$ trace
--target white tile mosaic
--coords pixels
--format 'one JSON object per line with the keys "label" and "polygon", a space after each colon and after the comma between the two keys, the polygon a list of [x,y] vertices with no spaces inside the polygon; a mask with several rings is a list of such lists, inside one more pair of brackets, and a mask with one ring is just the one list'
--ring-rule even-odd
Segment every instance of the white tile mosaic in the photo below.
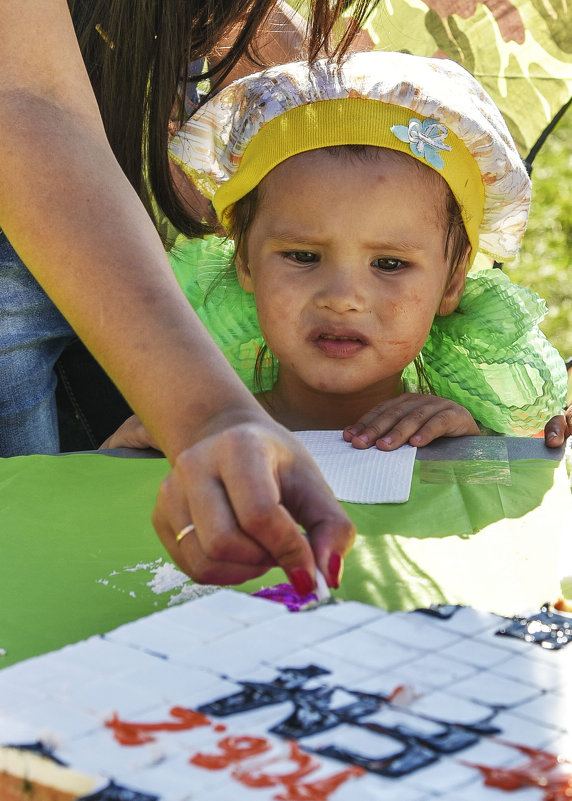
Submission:
{"label": "white tile mosaic", "polygon": [[452,609],[448,620],[423,613],[391,614],[358,603],[334,604],[291,615],[278,604],[223,590],[124,626],[115,631],[0,671],[0,744],[41,742],[60,758],[79,770],[105,777],[133,791],[132,800],[155,798],[161,801],[294,801],[301,799],[339,801],[502,801],[505,791],[485,784],[482,770],[510,771],[518,765],[529,778],[514,796],[516,801],[547,801],[534,776],[553,779],[548,756],[541,770],[534,749],[572,756],[572,694],[567,689],[572,646],[556,651],[494,633],[507,619],[465,608]]}

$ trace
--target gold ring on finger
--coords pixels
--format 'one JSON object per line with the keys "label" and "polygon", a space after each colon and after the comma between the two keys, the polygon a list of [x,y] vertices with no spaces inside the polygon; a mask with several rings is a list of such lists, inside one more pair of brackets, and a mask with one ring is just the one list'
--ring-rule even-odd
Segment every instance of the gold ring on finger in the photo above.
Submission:
{"label": "gold ring on finger", "polygon": [[195,525],[191,523],[182,528],[176,535],[176,543],[179,544],[184,538],[186,536],[191,533],[195,530]]}

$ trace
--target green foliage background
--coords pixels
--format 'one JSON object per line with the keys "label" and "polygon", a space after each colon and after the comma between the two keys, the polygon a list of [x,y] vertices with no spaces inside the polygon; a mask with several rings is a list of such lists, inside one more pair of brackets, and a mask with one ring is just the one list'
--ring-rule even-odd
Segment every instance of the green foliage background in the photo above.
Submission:
{"label": "green foliage background", "polygon": [[534,162],[532,171],[533,189],[531,212],[528,226],[519,257],[513,264],[503,267],[512,280],[537,292],[546,300],[549,312],[541,326],[546,335],[565,359],[572,357],[572,122],[572,108],[570,107],[541,149]]}

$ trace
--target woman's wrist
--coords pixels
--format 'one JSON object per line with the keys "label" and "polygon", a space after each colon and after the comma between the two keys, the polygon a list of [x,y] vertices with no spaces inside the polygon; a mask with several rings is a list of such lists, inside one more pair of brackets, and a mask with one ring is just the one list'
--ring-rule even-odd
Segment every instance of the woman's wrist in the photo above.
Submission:
{"label": "woman's wrist", "polygon": [[178,456],[184,451],[203,440],[239,426],[251,425],[258,427],[282,429],[253,398],[245,387],[245,393],[229,393],[223,406],[218,407],[216,403],[205,411],[205,401],[200,404],[202,408],[194,415],[191,407],[187,413],[180,415],[161,430],[156,426],[149,429],[170,462],[174,464]]}

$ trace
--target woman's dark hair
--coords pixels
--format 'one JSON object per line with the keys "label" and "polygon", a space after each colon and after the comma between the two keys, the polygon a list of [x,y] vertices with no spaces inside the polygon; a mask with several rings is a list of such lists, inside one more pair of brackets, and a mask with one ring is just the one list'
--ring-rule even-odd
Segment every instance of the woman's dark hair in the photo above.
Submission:
{"label": "woman's dark hair", "polygon": [[[263,64],[252,43],[255,34],[275,5],[275,0],[128,0],[68,0],[71,13],[84,61],[98,101],[109,142],[123,170],[150,211],[149,189],[160,208],[177,229],[191,236],[202,236],[210,230],[204,224],[192,218],[180,199],[171,177],[168,158],[168,130],[173,108],[179,108],[181,121],[184,114],[184,104],[180,102],[179,92],[184,96],[187,80],[189,64],[207,57],[232,27],[236,36],[234,47],[202,78],[210,77],[213,92],[243,56],[248,56],[257,67]],[[351,22],[336,46],[330,48],[329,41],[335,23],[350,4],[350,0],[312,0],[307,49],[308,58],[313,61],[320,53],[342,56],[378,0],[356,0]]]}

